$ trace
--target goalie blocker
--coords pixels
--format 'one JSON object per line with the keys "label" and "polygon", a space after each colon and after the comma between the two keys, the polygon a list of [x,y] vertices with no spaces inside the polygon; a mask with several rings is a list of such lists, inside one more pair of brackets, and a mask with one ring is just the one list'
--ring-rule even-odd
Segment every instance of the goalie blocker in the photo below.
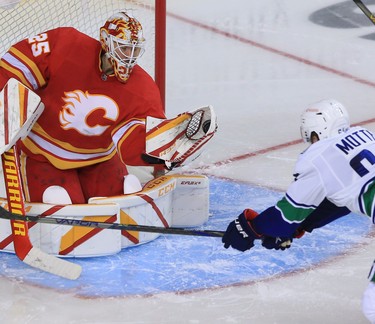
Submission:
{"label": "goalie blocker", "polygon": [[192,112],[185,112],[170,120],[147,117],[146,124],[146,153],[142,157],[147,163],[156,164],[164,163],[166,168],[170,170],[177,166],[181,166],[196,159],[202,152],[202,148],[214,135],[217,129],[217,120],[216,115],[212,106],[206,106],[198,109]]}

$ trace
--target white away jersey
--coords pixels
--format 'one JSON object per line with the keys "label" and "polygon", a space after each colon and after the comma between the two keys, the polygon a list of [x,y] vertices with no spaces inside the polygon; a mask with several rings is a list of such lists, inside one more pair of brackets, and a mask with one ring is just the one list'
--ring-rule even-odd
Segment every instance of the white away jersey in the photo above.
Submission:
{"label": "white away jersey", "polygon": [[367,129],[360,127],[352,127],[346,132],[337,136],[316,142],[300,155],[295,168],[296,181],[290,185],[284,198],[277,204],[285,220],[289,222],[301,222],[326,198],[338,207],[346,207],[353,212],[371,216],[374,223],[375,167],[375,135]]}

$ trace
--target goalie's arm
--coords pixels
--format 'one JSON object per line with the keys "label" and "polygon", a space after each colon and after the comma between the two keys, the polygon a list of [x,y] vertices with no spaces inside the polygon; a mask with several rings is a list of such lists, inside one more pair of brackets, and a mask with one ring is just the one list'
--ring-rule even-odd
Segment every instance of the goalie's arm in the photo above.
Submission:
{"label": "goalie's arm", "polygon": [[[0,88],[2,89],[10,78],[15,78],[27,87],[35,91],[43,87],[48,83],[49,75],[49,67],[52,60],[61,61],[63,58],[64,53],[53,52],[52,49],[54,49],[59,37],[59,30],[53,30],[25,39],[11,46],[5,54],[0,58]],[[34,51],[39,50],[38,55]]]}
{"label": "goalie's arm", "polygon": [[193,160],[200,155],[202,148],[213,136],[217,128],[216,116],[212,107],[208,106],[196,110],[196,111],[183,113],[172,119],[161,119],[148,117],[146,122],[142,119],[131,119],[116,129],[112,136],[118,152],[119,152],[123,163],[132,166],[150,166],[161,165],[170,170],[174,167],[185,164]]}
{"label": "goalie's arm", "polygon": [[126,125],[129,126],[129,124],[134,124],[130,127],[124,127],[129,128],[121,137],[117,139],[116,135],[113,137],[117,147],[117,152],[119,152],[120,157],[123,163],[130,166],[159,166],[168,170],[170,170],[176,166],[177,166],[177,163],[171,163],[160,158],[150,155],[146,153],[146,131],[144,123],[139,119],[136,123],[134,120]]}
{"label": "goalie's arm", "polygon": [[115,144],[118,152],[123,163],[127,165],[134,166],[154,166],[155,164],[164,165],[164,160],[149,160],[142,158],[145,154],[146,146],[146,128],[144,119],[133,119],[120,126],[114,133],[112,137]]}

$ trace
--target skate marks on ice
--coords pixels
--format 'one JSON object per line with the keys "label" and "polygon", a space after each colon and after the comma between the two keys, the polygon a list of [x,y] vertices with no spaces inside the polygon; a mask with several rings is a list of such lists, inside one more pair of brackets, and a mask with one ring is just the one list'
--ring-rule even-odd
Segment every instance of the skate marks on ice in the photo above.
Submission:
{"label": "skate marks on ice", "polygon": [[[165,292],[186,293],[202,290],[250,283],[307,269],[340,255],[363,241],[371,228],[371,221],[365,217],[352,214],[294,241],[291,249],[284,251],[270,251],[265,249],[257,242],[255,247],[244,253],[232,249],[224,250],[220,238],[170,235],[162,235],[154,241],[140,246],[126,249],[112,256],[71,260],[81,265],[83,269],[81,277],[77,280],[71,281],[31,268],[19,261],[14,254],[0,253],[0,276],[32,285],[74,294],[78,297],[87,298],[120,297],[140,295],[147,296]],[[281,197],[281,193],[241,183],[220,179],[210,178],[210,210],[211,216],[208,222],[198,229],[224,230],[229,222],[235,218],[244,208],[249,207],[259,211],[274,203]]]}

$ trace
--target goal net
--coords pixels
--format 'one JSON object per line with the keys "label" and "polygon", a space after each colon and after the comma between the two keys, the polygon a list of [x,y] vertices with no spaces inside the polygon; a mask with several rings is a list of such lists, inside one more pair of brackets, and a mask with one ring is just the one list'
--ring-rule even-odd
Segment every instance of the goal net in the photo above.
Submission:
{"label": "goal net", "polygon": [[29,37],[57,27],[68,26],[74,27],[80,31],[85,33],[94,38],[99,40],[99,29],[112,14],[119,11],[127,11],[133,14],[141,23],[144,29],[144,33],[146,40],[146,51],[139,61],[139,65],[143,67],[149,74],[155,78],[155,48],[155,33],[156,29],[155,8],[158,0],[0,0],[0,24],[1,28],[0,49],[0,57],[4,54],[12,44]]}

